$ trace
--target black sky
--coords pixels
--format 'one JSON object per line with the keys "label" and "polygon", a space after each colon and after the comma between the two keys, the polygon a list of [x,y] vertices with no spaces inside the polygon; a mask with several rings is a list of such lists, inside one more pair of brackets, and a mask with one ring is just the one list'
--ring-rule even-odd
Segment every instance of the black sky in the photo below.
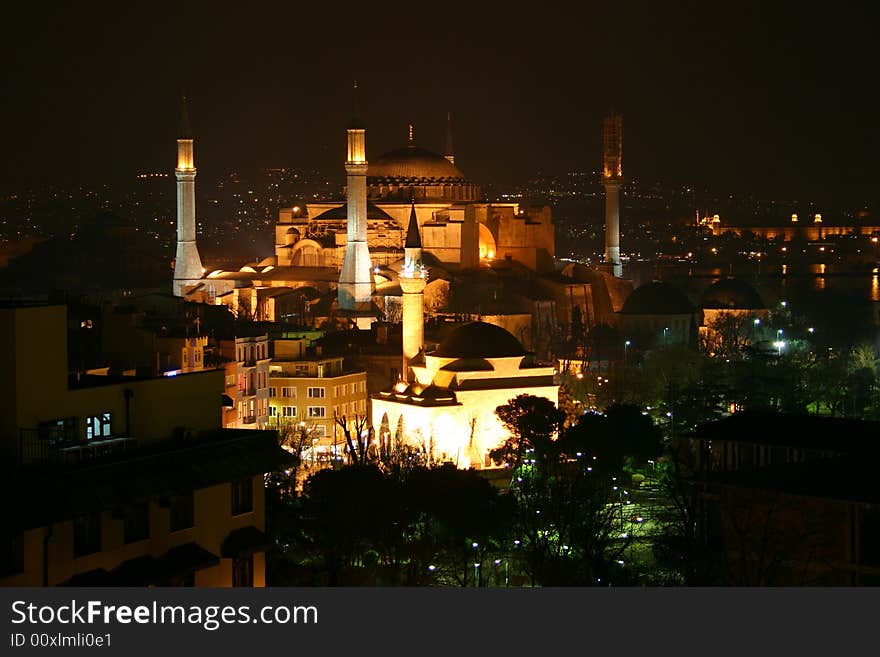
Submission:
{"label": "black sky", "polygon": [[340,3],[277,2],[224,9],[218,4],[182,3],[137,5],[59,4],[53,10],[21,8],[2,17],[2,161],[0,189],[45,182],[126,182],[135,172],[172,169],[180,87],[188,89],[200,176],[211,177],[229,170],[288,165],[340,171],[352,78],[359,80],[370,156],[403,144],[407,122],[414,121],[417,143],[441,150],[446,111],[454,112],[457,163],[480,183],[520,179],[540,170],[558,173],[598,166],[601,116],[613,107],[624,115],[624,172],[630,177],[748,192],[771,198],[798,198],[851,206],[878,200],[877,29],[868,11],[840,2],[816,9],[803,3],[579,3],[571,9],[452,3],[359,3],[357,10]]}

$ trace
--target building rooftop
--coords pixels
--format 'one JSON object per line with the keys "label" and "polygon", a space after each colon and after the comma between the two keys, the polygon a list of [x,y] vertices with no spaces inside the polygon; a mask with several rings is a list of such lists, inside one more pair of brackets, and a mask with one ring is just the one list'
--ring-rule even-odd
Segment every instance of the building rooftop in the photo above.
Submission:
{"label": "building rooftop", "polygon": [[757,411],[747,411],[733,414],[718,421],[701,425],[697,428],[696,437],[705,440],[730,441],[806,449],[817,449],[845,453],[880,453],[880,442],[877,438],[880,433],[880,422],[799,414],[791,414]]}

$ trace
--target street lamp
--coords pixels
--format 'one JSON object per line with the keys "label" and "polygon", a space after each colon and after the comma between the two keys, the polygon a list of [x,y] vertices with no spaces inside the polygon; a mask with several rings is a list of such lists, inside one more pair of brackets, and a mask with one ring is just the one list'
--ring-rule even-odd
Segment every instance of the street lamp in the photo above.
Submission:
{"label": "street lamp", "polygon": [[664,334],[664,345],[665,347],[668,343],[667,336],[669,329],[669,327],[664,327],[663,332],[664,330],[663,336]]}

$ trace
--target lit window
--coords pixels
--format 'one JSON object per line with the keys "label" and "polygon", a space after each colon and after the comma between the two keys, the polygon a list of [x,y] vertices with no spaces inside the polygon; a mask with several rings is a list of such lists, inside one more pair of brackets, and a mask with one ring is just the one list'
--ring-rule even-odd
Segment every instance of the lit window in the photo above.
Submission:
{"label": "lit window", "polygon": [[111,413],[105,412],[99,415],[89,416],[86,419],[86,440],[96,440],[109,437],[111,434]]}
{"label": "lit window", "polygon": [[308,418],[325,418],[325,407],[321,406],[308,406]]}

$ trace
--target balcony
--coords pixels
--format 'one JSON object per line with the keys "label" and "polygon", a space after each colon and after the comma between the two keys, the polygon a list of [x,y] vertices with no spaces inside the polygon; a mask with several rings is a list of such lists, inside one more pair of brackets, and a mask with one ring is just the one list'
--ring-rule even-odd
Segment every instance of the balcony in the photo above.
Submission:
{"label": "balcony", "polygon": [[256,419],[257,419],[255,415],[250,415],[252,416],[246,416],[242,418],[242,423],[246,425],[256,424]]}
{"label": "balcony", "polygon": [[41,464],[58,464],[71,465],[96,461],[135,450],[137,442],[135,438],[128,436],[111,436],[100,439],[80,442],[64,436],[59,433],[41,431],[37,429],[21,429],[19,433],[18,458],[18,465],[24,467]]}

